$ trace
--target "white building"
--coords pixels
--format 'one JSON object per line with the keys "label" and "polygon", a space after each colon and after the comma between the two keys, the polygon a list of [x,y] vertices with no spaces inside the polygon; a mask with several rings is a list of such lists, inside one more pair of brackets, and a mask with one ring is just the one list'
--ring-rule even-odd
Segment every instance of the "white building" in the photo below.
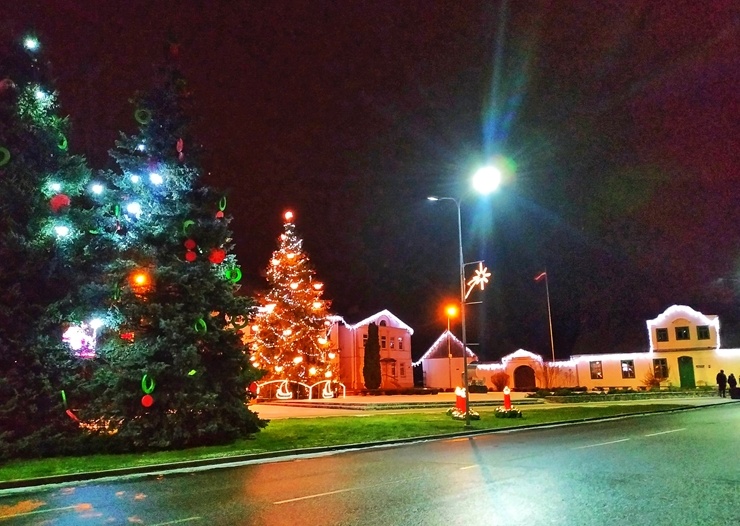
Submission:
{"label": "white building", "polygon": [[[423,364],[423,385],[435,388],[453,389],[464,384],[463,376],[464,364],[462,351],[463,343],[449,331],[445,331],[432,345],[418,361],[413,363],[414,368]],[[466,346],[469,376],[474,374],[475,370],[470,364],[478,361],[478,357]]]}
{"label": "white building", "polygon": [[[721,349],[720,344],[719,318],[715,315],[705,315],[687,306],[674,305],[654,319],[647,321],[649,348],[647,352],[577,355],[566,361],[548,362],[538,355],[521,349],[502,358],[500,362],[476,364],[474,371],[469,372],[469,377],[484,382],[489,388],[494,387],[491,378],[497,372],[503,371],[510,376],[509,386],[521,390],[543,388],[585,386],[590,389],[602,389],[626,387],[636,389],[645,388],[651,377],[656,378],[662,387],[673,386],[687,388],[716,385],[715,375],[722,369],[729,375],[733,371],[737,377],[740,373],[740,349]],[[426,388],[448,388],[451,376],[459,382],[460,377],[454,358],[448,360],[439,349],[439,342],[445,338],[444,334],[415,365],[423,368]]]}
{"label": "white building", "polygon": [[414,330],[386,309],[354,324],[347,323],[342,317],[336,316],[331,317],[332,324],[329,337],[331,348],[337,351],[340,358],[340,380],[350,392],[365,389],[363,373],[364,357],[364,345],[368,335],[368,326],[372,323],[377,324],[380,347],[381,389],[401,389],[414,387],[411,352],[411,336]]}

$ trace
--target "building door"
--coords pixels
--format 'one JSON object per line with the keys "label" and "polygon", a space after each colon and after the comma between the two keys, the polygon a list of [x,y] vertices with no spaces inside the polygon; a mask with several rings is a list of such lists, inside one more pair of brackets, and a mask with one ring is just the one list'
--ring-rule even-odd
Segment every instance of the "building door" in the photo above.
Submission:
{"label": "building door", "polygon": [[678,360],[680,383],[681,388],[696,388],[694,372],[693,359],[688,356],[680,356]]}
{"label": "building door", "polygon": [[514,387],[518,390],[536,390],[535,374],[534,371],[531,367],[523,365],[516,368],[514,372]]}

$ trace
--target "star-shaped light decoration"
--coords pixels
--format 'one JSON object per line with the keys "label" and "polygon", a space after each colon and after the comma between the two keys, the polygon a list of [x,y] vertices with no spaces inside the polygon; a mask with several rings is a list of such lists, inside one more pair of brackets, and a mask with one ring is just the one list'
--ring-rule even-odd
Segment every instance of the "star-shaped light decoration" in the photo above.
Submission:
{"label": "star-shaped light decoration", "polygon": [[485,266],[484,268],[482,262],[479,262],[479,267],[475,271],[475,275],[467,282],[468,288],[465,297],[466,300],[470,294],[475,287],[480,286],[480,290],[484,290],[485,286],[489,281],[491,274]]}

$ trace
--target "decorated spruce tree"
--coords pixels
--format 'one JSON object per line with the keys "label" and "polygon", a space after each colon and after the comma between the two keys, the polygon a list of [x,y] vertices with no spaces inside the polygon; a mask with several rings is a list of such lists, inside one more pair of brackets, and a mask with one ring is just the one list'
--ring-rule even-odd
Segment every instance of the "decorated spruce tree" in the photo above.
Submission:
{"label": "decorated spruce tree", "polygon": [[84,403],[79,415],[83,426],[110,437],[111,445],[126,450],[179,447],[226,442],[256,431],[265,423],[247,408],[247,388],[260,372],[251,365],[240,331],[252,301],[238,294],[241,272],[234,256],[225,196],[201,184],[196,145],[191,135],[187,111],[190,98],[188,87],[174,63],[161,70],[155,89],[134,98],[133,116],[139,128],[135,135],[122,135],[111,153],[119,169],[105,174],[105,201],[89,250],[100,255],[93,279],[79,291],[79,303],[98,315],[103,324],[97,329],[90,365],[91,377],[80,395]]}
{"label": "decorated spruce tree", "polygon": [[19,41],[3,44],[0,59],[0,321],[0,457],[52,453],[64,448],[62,436],[76,432],[76,424],[65,412],[63,392],[67,386],[74,384],[75,358],[61,341],[68,295],[83,279],[77,269],[84,264],[84,248],[94,206],[91,196],[90,172],[82,158],[69,153],[67,118],[60,115],[49,67],[44,60],[40,42],[31,36]]}
{"label": "decorated spruce tree", "polygon": [[325,393],[333,380],[338,378],[338,357],[329,348],[327,335],[330,325],[328,309],[331,303],[322,298],[324,284],[316,279],[315,272],[307,254],[303,249],[303,240],[297,236],[292,212],[287,212],[284,217],[284,231],[280,236],[278,249],[274,251],[266,272],[269,289],[260,299],[260,307],[255,312],[251,327],[251,346],[253,363],[267,372],[263,380],[285,380],[302,383],[311,386],[326,380]]}

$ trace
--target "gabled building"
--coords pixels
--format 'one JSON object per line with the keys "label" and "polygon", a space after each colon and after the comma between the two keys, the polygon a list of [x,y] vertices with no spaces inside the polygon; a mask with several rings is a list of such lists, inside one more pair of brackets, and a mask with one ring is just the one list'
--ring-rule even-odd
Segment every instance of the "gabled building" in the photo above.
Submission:
{"label": "gabled building", "polygon": [[364,348],[368,335],[368,326],[374,322],[378,327],[380,349],[381,389],[394,389],[413,388],[414,384],[411,353],[411,339],[413,329],[389,311],[383,310],[354,324],[347,323],[341,316],[332,316],[330,320],[332,324],[329,334],[330,346],[340,357],[340,380],[350,392],[365,389],[363,373],[364,359]]}
{"label": "gabled building", "polygon": [[[453,389],[464,384],[463,377],[464,363],[462,342],[449,331],[445,331],[432,345],[417,362],[412,363],[414,367],[421,367],[423,372],[423,385],[435,388]],[[469,375],[475,371],[471,364],[478,361],[478,357],[470,349],[466,347]]]}

